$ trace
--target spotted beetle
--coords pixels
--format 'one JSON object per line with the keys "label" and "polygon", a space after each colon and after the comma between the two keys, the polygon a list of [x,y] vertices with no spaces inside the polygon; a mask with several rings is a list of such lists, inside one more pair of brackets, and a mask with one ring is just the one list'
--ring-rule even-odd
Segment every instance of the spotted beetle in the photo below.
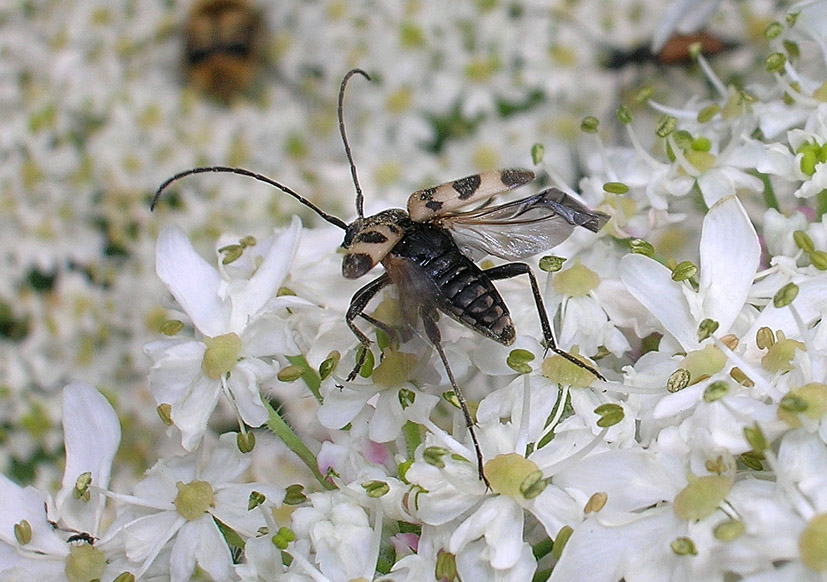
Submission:
{"label": "spotted beetle", "polygon": [[[218,166],[193,168],[176,174],[160,185],[152,200],[153,210],[162,192],[171,184],[187,176],[210,172],[226,172],[247,176],[268,184],[291,196],[326,220],[344,231],[342,274],[347,279],[360,278],[381,262],[385,272],[358,290],[352,298],[345,316],[346,323],[362,345],[347,381],[353,381],[366,361],[371,340],[354,322],[359,317],[380,329],[393,333],[390,326],[365,313],[366,306],[385,287],[392,284],[398,287],[401,312],[407,327],[416,328],[420,322],[426,337],[438,353],[461,409],[475,449],[479,477],[487,484],[483,469],[483,458],[474,429],[475,424],[443,349],[437,320],[439,311],[479,333],[506,346],[515,342],[516,331],[507,306],[492,282],[522,275],[528,276],[541,325],[546,348],[605,381],[595,368],[557,347],[536,278],[527,263],[513,262],[483,270],[468,256],[473,252],[482,252],[510,260],[532,256],[565,240],[579,226],[597,233],[608,220],[607,215],[587,208],[559,189],[549,188],[526,198],[491,207],[484,205],[494,196],[526,184],[536,178],[532,170],[508,169],[477,174],[414,192],[408,199],[407,209],[389,209],[365,218],[363,210],[363,197],[343,121],[343,99],[348,80],[355,74],[371,79],[362,69],[352,69],[342,80],[338,97],[339,129],[355,186],[357,218],[350,224],[325,212],[290,188],[266,176],[241,168]],[[456,212],[471,203],[481,203],[481,207],[468,211]]]}

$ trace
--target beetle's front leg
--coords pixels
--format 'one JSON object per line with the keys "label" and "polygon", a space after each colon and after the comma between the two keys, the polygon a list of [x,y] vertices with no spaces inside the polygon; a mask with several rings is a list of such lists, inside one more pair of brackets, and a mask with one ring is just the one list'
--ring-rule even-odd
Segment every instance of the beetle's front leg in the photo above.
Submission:
{"label": "beetle's front leg", "polygon": [[353,381],[366,360],[367,356],[367,351],[370,347],[371,341],[354,323],[355,318],[361,316],[375,325],[379,322],[369,316],[365,316],[363,312],[370,300],[382,289],[390,283],[390,279],[389,274],[385,273],[361,288],[352,297],[351,302],[345,317],[346,322],[348,326],[363,346],[363,349],[357,360],[354,368],[347,377],[347,381]]}
{"label": "beetle's front leg", "polygon": [[589,371],[598,378],[605,381],[605,377],[592,366],[581,361],[564,350],[557,347],[546,311],[537,280],[529,265],[525,263],[508,263],[483,271],[492,280],[499,280],[511,278],[524,274],[528,274],[535,303],[539,315],[547,351],[549,349],[578,366]]}

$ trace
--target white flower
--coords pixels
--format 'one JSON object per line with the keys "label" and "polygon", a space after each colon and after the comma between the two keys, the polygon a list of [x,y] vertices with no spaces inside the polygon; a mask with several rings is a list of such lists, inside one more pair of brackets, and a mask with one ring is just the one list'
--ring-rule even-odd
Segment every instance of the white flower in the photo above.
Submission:
{"label": "white flower", "polygon": [[287,323],[276,314],[279,309],[306,302],[292,297],[276,297],[276,292],[284,280],[299,242],[300,222],[295,216],[290,228],[273,241],[254,273],[248,279],[224,280],[219,272],[197,254],[181,229],[173,226],[167,227],[160,233],[157,248],[157,272],[202,337],[191,340],[181,339],[155,341],[146,346],[146,351],[155,362],[149,376],[156,402],[171,405],[170,417],[182,434],[182,445],[192,451],[199,443],[222,389],[230,398],[244,422],[251,426],[259,426],[267,420],[268,414],[261,400],[260,385],[276,373],[265,357],[280,354],[297,354]]}
{"label": "white flower", "polygon": [[[93,387],[75,382],[63,390],[63,420],[66,457],[66,466],[61,489],[53,500],[49,494],[32,487],[22,488],[0,475],[0,545],[7,554],[6,559],[0,561],[0,577],[5,580],[28,580],[33,574],[40,580],[64,580],[69,572],[79,576],[88,574],[95,578],[112,578],[126,569],[125,560],[115,544],[107,544],[108,537],[101,527],[106,498],[100,491],[108,487],[112,462],[120,442],[120,426],[116,413],[102,395]],[[15,526],[25,522],[30,528],[30,540],[24,543],[15,537]]]}
{"label": "white flower", "polygon": [[689,350],[699,348],[698,325],[707,317],[718,323],[717,334],[723,335],[729,332],[743,308],[755,275],[760,255],[760,247],[756,233],[739,200],[734,197],[727,197],[711,208],[704,219],[700,245],[699,288],[696,293],[685,284],[672,281],[672,271],[643,255],[629,254],[620,261],[620,278],[631,294],[651,312],[684,349]]}
{"label": "white flower", "polygon": [[332,582],[345,582],[356,579],[372,580],[378,556],[381,530],[381,509],[375,509],[373,522],[364,507],[360,506],[351,496],[343,492],[323,492],[309,495],[310,505],[296,509],[292,515],[292,526],[298,537],[309,542],[305,552],[293,552],[299,571],[305,570],[312,577],[314,572],[319,572]]}
{"label": "white flower", "polygon": [[[123,534],[126,553],[130,561],[139,563],[139,573],[146,572],[170,542],[169,574],[172,581],[184,581],[190,578],[196,565],[215,579],[228,580],[232,574],[232,555],[218,525],[218,521],[245,538],[254,537],[266,523],[262,510],[280,506],[285,494],[283,489],[265,484],[236,482],[249,467],[250,459],[238,451],[235,433],[225,433],[213,451],[204,446],[199,453],[159,461],[135,488],[134,495],[109,494],[126,505],[129,510],[118,517],[115,525]],[[267,504],[251,509],[247,509],[252,492],[263,494]]]}
{"label": "white flower", "polygon": [[429,436],[406,473],[406,479],[417,486],[407,501],[408,511],[429,526],[447,532],[444,549],[457,557],[457,564],[464,555],[484,571],[483,561],[505,579],[519,579],[516,573],[534,570],[535,564],[525,561],[528,546],[523,533],[526,513],[533,515],[544,527],[549,538],[556,536],[561,527],[579,522],[580,512],[574,499],[549,481],[554,472],[600,445],[605,429],[597,437],[589,430],[559,425],[554,440],[525,457],[529,443],[538,444],[546,430],[545,425],[562,394],[559,387],[545,378],[531,374],[519,377],[512,384],[489,395],[479,404],[476,430],[482,447],[486,474],[495,495],[479,481],[474,461],[456,461],[435,445],[435,438]]}
{"label": "white flower", "polygon": [[578,345],[583,355],[595,355],[601,346],[619,357],[632,347],[617,326],[628,322],[627,317],[635,311],[642,312],[639,305],[623,287],[616,275],[617,257],[608,243],[597,241],[589,251],[580,255],[575,260],[567,260],[561,272],[549,274],[546,289],[547,304],[552,311],[559,305],[561,322],[557,338],[560,346],[566,349]]}
{"label": "white flower", "polygon": [[381,443],[392,441],[398,437],[405,422],[412,419],[426,418],[439,401],[439,397],[422,391],[408,383],[395,387],[387,387],[376,384],[365,385],[352,382],[343,387],[336,387],[334,382],[325,383],[324,401],[318,412],[318,418],[325,427],[332,429],[339,429],[351,422],[370,402],[369,407],[372,411],[367,422],[369,439]]}

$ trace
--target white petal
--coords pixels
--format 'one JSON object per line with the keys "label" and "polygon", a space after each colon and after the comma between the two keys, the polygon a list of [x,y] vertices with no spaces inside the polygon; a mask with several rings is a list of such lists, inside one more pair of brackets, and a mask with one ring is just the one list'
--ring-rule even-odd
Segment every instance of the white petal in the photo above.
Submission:
{"label": "white petal", "polygon": [[618,581],[624,549],[617,542],[617,535],[612,530],[605,528],[593,518],[579,525],[566,543],[566,547],[559,562],[554,567],[549,582],[567,582],[575,580],[587,580],[591,582],[613,582]]}
{"label": "white petal", "polygon": [[731,165],[741,168],[754,168],[762,173],[783,176],[794,179],[790,172],[794,159],[794,155],[790,150],[790,145],[778,143],[764,143],[744,137],[744,142],[733,151],[727,160]]}
{"label": "white petal", "polygon": [[247,510],[250,494],[255,491],[264,495],[268,501],[280,506],[286,491],[276,486],[267,485],[263,483],[246,483],[244,484],[232,484],[216,491],[216,507],[211,512],[217,519],[231,527],[241,535],[252,537],[256,536],[259,528],[265,526],[264,513],[260,511],[251,511]]}
{"label": "white petal", "polygon": [[218,292],[221,279],[218,271],[206,262],[195,250],[181,228],[174,224],[163,228],[159,235],[156,247],[156,271],[159,277],[166,285],[184,311],[189,315],[197,329],[207,336],[212,337],[227,333],[228,308],[219,300]]}
{"label": "white petal", "polygon": [[[747,344],[745,357],[759,359],[764,353],[755,347],[756,332],[762,327],[767,327],[772,330],[780,330],[784,332],[787,338],[800,339],[801,335],[796,321],[788,307],[777,308],[770,302],[756,319],[751,328],[744,336],[744,340]],[[792,304],[797,311],[806,327],[821,317],[827,308],[827,275],[820,275],[798,283],[799,292]]]}
{"label": "white petal", "polygon": [[182,527],[183,533],[175,539],[170,556],[170,582],[184,582],[190,580],[192,577],[196,563],[196,548],[199,542],[197,534],[200,532],[193,531],[192,524],[188,522]]}
{"label": "white petal", "polygon": [[[56,534],[47,520],[46,507],[49,496],[44,492],[32,487],[21,487],[0,473],[0,540],[12,546],[18,545],[13,534],[15,524],[25,519],[32,527],[32,540],[27,547],[31,550],[53,555],[64,555],[69,552],[64,541]],[[0,571],[2,571],[2,562],[0,562]]]}
{"label": "white petal", "polygon": [[559,561],[555,566],[548,582],[560,582],[574,580],[587,580],[591,582],[613,582],[620,579],[635,580],[663,581],[672,579],[670,575],[680,558],[673,553],[668,542],[685,532],[685,524],[678,520],[670,506],[664,506],[650,509],[639,515],[639,519],[618,527],[606,527],[598,522],[599,515],[576,526]]}
{"label": "white petal", "polygon": [[63,518],[75,528],[88,532],[96,532],[99,518],[106,498],[95,492],[91,493],[93,503],[74,499],[72,495],[78,476],[86,472],[91,472],[93,485],[104,489],[108,487],[112,462],[119,446],[121,437],[120,423],[114,410],[105,398],[91,386],[78,382],[65,386],[63,394],[63,422],[66,457],[66,465],[61,489],[56,498],[56,503]]}
{"label": "white petal", "polygon": [[695,406],[699,401],[708,383],[697,383],[677,392],[665,395],[657,402],[652,412],[653,418],[658,419],[668,418],[685,412]]}
{"label": "white petal", "polygon": [[583,504],[577,502],[569,495],[553,484],[549,484],[540,494],[528,504],[528,509],[543,526],[550,538],[555,538],[563,526],[576,523],[582,518],[581,509]]}
{"label": "white petal", "polygon": [[368,400],[374,395],[370,387],[363,386],[355,389],[345,386],[342,390],[335,389],[325,396],[323,403],[317,412],[317,416],[322,425],[331,429],[339,429],[352,421],[363,408]]}
{"label": "white petal", "polygon": [[724,166],[711,169],[698,178],[698,186],[702,193],[707,206],[711,207],[723,197],[734,195],[740,188],[756,192],[762,191],[763,184],[757,177],[751,176],[738,169]]}
{"label": "white petal", "polygon": [[234,397],[234,401],[244,422],[251,427],[259,427],[268,420],[269,414],[261,399],[259,384],[273,375],[273,369],[259,360],[253,358],[244,360],[235,367],[227,382],[228,388]]}
{"label": "white petal", "polygon": [[147,354],[154,362],[149,375],[150,387],[157,402],[173,404],[183,398],[190,385],[196,377],[203,376],[202,364],[206,346],[203,342],[188,340],[159,340],[145,344],[144,349]]}
{"label": "white petal", "polygon": [[672,280],[671,271],[650,258],[637,254],[630,254],[623,257],[620,262],[620,278],[630,293],[660,321],[666,331],[672,334],[686,350],[697,348],[698,344],[695,318],[691,314],[680,284]]}
{"label": "white petal", "polygon": [[459,526],[451,536],[448,550],[455,554],[459,553],[467,544],[481,537],[485,538],[490,554],[490,565],[497,570],[509,569],[517,563],[521,555],[523,541],[522,537],[523,521],[523,514],[521,508],[509,498],[502,496],[498,496],[486,500],[476,512]]}
{"label": "white petal", "polygon": [[[294,333],[289,321],[268,312],[248,324],[241,335],[243,347],[240,355],[248,357],[267,357],[275,354],[286,355],[300,355],[301,351],[296,344]],[[268,310],[277,310],[283,306],[288,307],[308,304],[303,299],[288,297],[282,297],[272,300],[268,305]]]}
{"label": "white petal", "polygon": [[[674,476],[674,466],[681,470],[680,462],[664,455],[658,457],[648,452],[636,450],[613,450],[587,457],[571,467],[554,476],[553,481],[555,485],[580,491],[587,497],[599,491],[608,494],[607,510],[616,511],[638,511],[666,500],[671,500],[685,484]],[[667,460],[667,467],[661,466]]]}
{"label": "white petal", "polygon": [[132,561],[139,562],[157,555],[165,544],[186,521],[174,511],[165,511],[139,518],[131,522],[124,527],[124,546],[127,557]]}
{"label": "white petal", "polygon": [[703,296],[704,314],[719,323],[718,335],[726,334],[742,309],[753,282],[760,258],[760,244],[754,227],[737,197],[727,197],[722,199],[711,208],[704,219],[700,243],[700,292]]}
{"label": "white petal", "polygon": [[237,479],[250,466],[251,457],[240,452],[236,443],[236,433],[224,433],[220,438],[218,446],[210,453],[206,467],[200,472],[200,479],[216,484],[231,482]]}
{"label": "white petal", "polygon": [[388,390],[381,393],[376,403],[376,410],[369,423],[368,430],[368,435],[371,441],[379,443],[385,443],[393,440],[400,436],[402,427],[407,419],[400,403],[398,390]]}
{"label": "white petal", "polygon": [[207,423],[216,405],[220,391],[220,384],[216,381],[210,380],[204,376],[198,376],[193,383],[189,385],[184,398],[173,404],[170,416],[176,426],[182,431],[182,445],[186,450],[191,451],[197,448],[207,427]]}
{"label": "white petal", "polygon": [[276,293],[286,277],[291,266],[301,238],[301,220],[294,215],[291,225],[274,241],[263,261],[244,288],[232,294],[232,312],[230,322],[230,329],[238,334],[242,331],[250,318],[256,315],[259,311]]}
{"label": "white petal", "polygon": [[232,558],[228,547],[211,516],[206,516],[182,526],[174,543],[170,557],[170,566],[171,582],[186,582],[191,579],[195,563],[215,580],[232,580]]}

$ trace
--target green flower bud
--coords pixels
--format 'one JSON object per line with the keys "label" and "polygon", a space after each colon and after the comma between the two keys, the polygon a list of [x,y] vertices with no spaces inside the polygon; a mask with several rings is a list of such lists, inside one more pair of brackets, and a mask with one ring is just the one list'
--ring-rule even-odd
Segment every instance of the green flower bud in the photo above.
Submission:
{"label": "green flower bud", "polygon": [[604,428],[614,426],[623,420],[625,415],[623,408],[619,404],[607,403],[601,405],[594,409],[594,413],[601,417],[596,421],[597,427]]}
{"label": "green flower bud", "polygon": [[588,133],[597,133],[599,126],[599,120],[595,117],[591,116],[587,116],[582,120],[580,128],[583,132]]}

